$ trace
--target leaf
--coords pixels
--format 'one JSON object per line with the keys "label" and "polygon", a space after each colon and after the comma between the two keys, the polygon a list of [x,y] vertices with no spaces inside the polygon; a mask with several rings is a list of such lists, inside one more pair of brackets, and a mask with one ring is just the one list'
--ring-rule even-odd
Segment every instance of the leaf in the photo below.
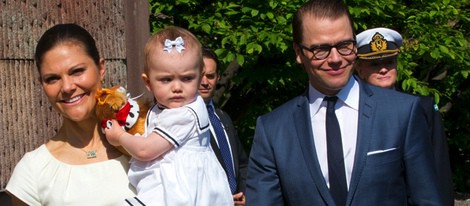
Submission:
{"label": "leaf", "polygon": [[238,44],[239,45],[245,45],[247,42],[247,35],[246,34],[242,34],[239,39]]}
{"label": "leaf", "polygon": [[464,39],[457,39],[457,41],[459,44],[459,46],[466,46],[467,45],[467,41]]}
{"label": "leaf", "polygon": [[436,103],[437,104],[438,104],[440,100],[440,95],[438,93],[434,93],[433,97],[434,95],[434,99]]}
{"label": "leaf", "polygon": [[243,65],[245,61],[245,59],[243,55],[237,55],[237,61],[240,66],[244,66]]}
{"label": "leaf", "polygon": [[211,26],[208,24],[203,24],[202,27],[202,29],[205,33],[210,34],[211,30]]}
{"label": "leaf", "polygon": [[466,79],[467,79],[470,72],[467,70],[463,70],[465,71],[461,71],[462,76]]}
{"label": "leaf", "polygon": [[230,2],[227,7],[227,9],[238,9],[240,6],[239,5],[232,2]]}
{"label": "leaf", "polygon": [[274,18],[274,14],[271,12],[270,12],[266,13],[266,14],[269,19],[273,19]]}
{"label": "leaf", "polygon": [[233,16],[239,14],[239,12],[235,11],[229,11],[225,13],[225,14],[229,16]]}
{"label": "leaf", "polygon": [[252,8],[248,7],[243,7],[241,11],[244,13],[248,13],[248,12],[252,11]]}
{"label": "leaf", "polygon": [[226,55],[227,62],[231,61],[235,58],[235,54],[231,52],[228,52],[227,57]]}
{"label": "leaf", "polygon": [[283,25],[286,24],[287,24],[287,19],[282,16],[278,16],[277,19],[278,23]]}
{"label": "leaf", "polygon": [[438,59],[440,55],[439,49],[435,48],[437,49],[433,49],[430,54],[430,56],[434,59]]}
{"label": "leaf", "polygon": [[259,52],[260,54],[262,51],[262,46],[258,44],[255,44],[255,50]]}
{"label": "leaf", "polygon": [[277,7],[278,3],[274,1],[270,1],[269,4],[269,5],[271,9],[275,9]]}
{"label": "leaf", "polygon": [[439,50],[443,53],[444,53],[448,54],[449,52],[448,48],[442,45],[439,45]]}
{"label": "leaf", "polygon": [[223,46],[227,44],[227,42],[231,39],[228,37],[224,37],[221,42],[222,47]]}
{"label": "leaf", "polygon": [[224,49],[220,48],[218,49],[217,49],[213,52],[215,52],[217,56],[223,56],[223,54],[227,51]]}

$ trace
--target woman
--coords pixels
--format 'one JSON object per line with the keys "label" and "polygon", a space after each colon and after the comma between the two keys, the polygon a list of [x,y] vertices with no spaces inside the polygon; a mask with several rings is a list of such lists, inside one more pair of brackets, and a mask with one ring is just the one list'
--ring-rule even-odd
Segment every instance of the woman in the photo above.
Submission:
{"label": "woman", "polygon": [[127,176],[128,164],[128,158],[107,142],[105,136],[101,133],[98,120],[95,114],[95,93],[97,88],[101,88],[105,72],[104,59],[100,57],[93,38],[86,30],[76,24],[59,24],[46,31],[40,39],[36,48],[35,59],[39,74],[39,80],[42,87],[51,104],[63,117],[62,125],[57,133],[46,143],[33,151],[27,153],[16,166],[6,189],[11,196],[13,205],[114,205],[121,204],[124,199],[135,195],[135,190],[129,183]]}

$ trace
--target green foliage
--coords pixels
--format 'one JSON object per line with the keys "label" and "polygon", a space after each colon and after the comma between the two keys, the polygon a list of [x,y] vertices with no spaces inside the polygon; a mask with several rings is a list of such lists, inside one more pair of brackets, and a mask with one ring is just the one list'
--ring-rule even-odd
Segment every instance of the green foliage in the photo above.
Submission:
{"label": "green foliage", "polygon": [[[222,70],[233,62],[238,63],[238,70],[231,78],[231,87],[224,87],[224,109],[232,116],[240,135],[249,151],[254,130],[256,117],[269,111],[306,90],[307,77],[295,61],[295,57],[292,48],[292,34],[291,27],[292,15],[305,0],[184,0],[150,0],[151,12],[150,24],[153,31],[157,31],[168,25],[175,25],[188,28],[199,38],[202,44],[215,50],[223,64]],[[470,119],[470,111],[463,109],[470,101],[469,87],[470,59],[469,39],[470,27],[470,3],[466,0],[431,0],[405,1],[391,0],[384,1],[374,0],[354,0],[346,2],[355,21],[355,28],[358,32],[375,27],[388,27],[398,31],[404,36],[404,42],[399,59],[399,80],[403,90],[414,94],[431,95],[436,99],[443,113],[446,130],[448,135],[456,187],[460,191],[470,191],[470,183],[465,176],[470,170],[470,132],[468,123]]]}
{"label": "green foliage", "polygon": [[236,124],[239,133],[249,149],[254,131],[256,117],[271,110],[292,97],[299,94],[304,90],[307,79],[300,67],[293,62],[295,58],[291,48],[292,43],[291,30],[291,22],[292,16],[296,10],[303,2],[299,0],[287,1],[218,1],[184,0],[167,1],[150,1],[151,9],[151,25],[154,32],[159,30],[169,25],[176,25],[190,29],[200,40],[202,44],[215,50],[221,61],[224,65],[222,69],[233,61],[237,62],[240,67],[237,74],[231,78],[233,86],[230,91],[224,91],[231,95],[225,95],[223,101],[228,102],[223,108],[228,111]]}

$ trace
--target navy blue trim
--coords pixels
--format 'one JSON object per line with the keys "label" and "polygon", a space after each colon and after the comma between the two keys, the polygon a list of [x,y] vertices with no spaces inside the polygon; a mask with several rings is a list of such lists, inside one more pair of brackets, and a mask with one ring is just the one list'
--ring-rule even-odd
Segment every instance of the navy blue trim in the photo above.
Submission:
{"label": "navy blue trim", "polygon": [[169,135],[169,134],[162,130],[156,127],[155,126],[154,131],[156,130],[162,133],[167,137],[174,142],[174,144],[178,147],[180,146],[176,140]]}
{"label": "navy blue trim", "polygon": [[199,116],[198,115],[194,109],[190,107],[186,107],[188,108],[193,112],[196,117],[197,124],[200,130],[202,130],[207,128],[211,125],[210,124],[204,125],[206,126],[201,126],[201,124],[199,120]]}
{"label": "navy blue trim", "polygon": [[132,199],[138,202],[139,204],[140,202],[140,206],[147,206],[145,204],[136,197],[131,198],[125,199],[125,202],[129,204],[127,205],[133,206],[137,206],[139,205],[135,205],[131,203],[132,202],[127,199]]}

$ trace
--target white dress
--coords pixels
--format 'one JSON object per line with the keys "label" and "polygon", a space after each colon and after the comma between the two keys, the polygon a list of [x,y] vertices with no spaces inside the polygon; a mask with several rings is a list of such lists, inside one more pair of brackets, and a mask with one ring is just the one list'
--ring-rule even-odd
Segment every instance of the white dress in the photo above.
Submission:
{"label": "white dress", "polygon": [[6,190],[17,197],[28,205],[37,206],[41,205],[46,206],[50,205],[55,206],[61,205],[74,206],[93,205],[108,206],[121,205],[124,199],[135,196],[135,191],[129,183],[127,174],[128,166],[128,158],[122,155],[118,158],[96,163],[81,165],[72,165],[61,162],[53,157],[45,145],[42,145],[33,151],[26,153],[16,166],[6,188]]}
{"label": "white dress", "polygon": [[214,205],[221,206],[234,204],[225,172],[219,163],[210,146],[210,135],[208,113],[204,102],[199,95],[194,102],[180,108],[170,109],[162,109],[155,105],[150,109],[147,115],[145,136],[155,131],[175,146],[160,158],[147,162],[132,159],[130,169],[128,174],[131,183],[137,188],[137,198],[147,205],[156,206],[164,205],[173,206],[186,206],[190,205],[205,206]]}

